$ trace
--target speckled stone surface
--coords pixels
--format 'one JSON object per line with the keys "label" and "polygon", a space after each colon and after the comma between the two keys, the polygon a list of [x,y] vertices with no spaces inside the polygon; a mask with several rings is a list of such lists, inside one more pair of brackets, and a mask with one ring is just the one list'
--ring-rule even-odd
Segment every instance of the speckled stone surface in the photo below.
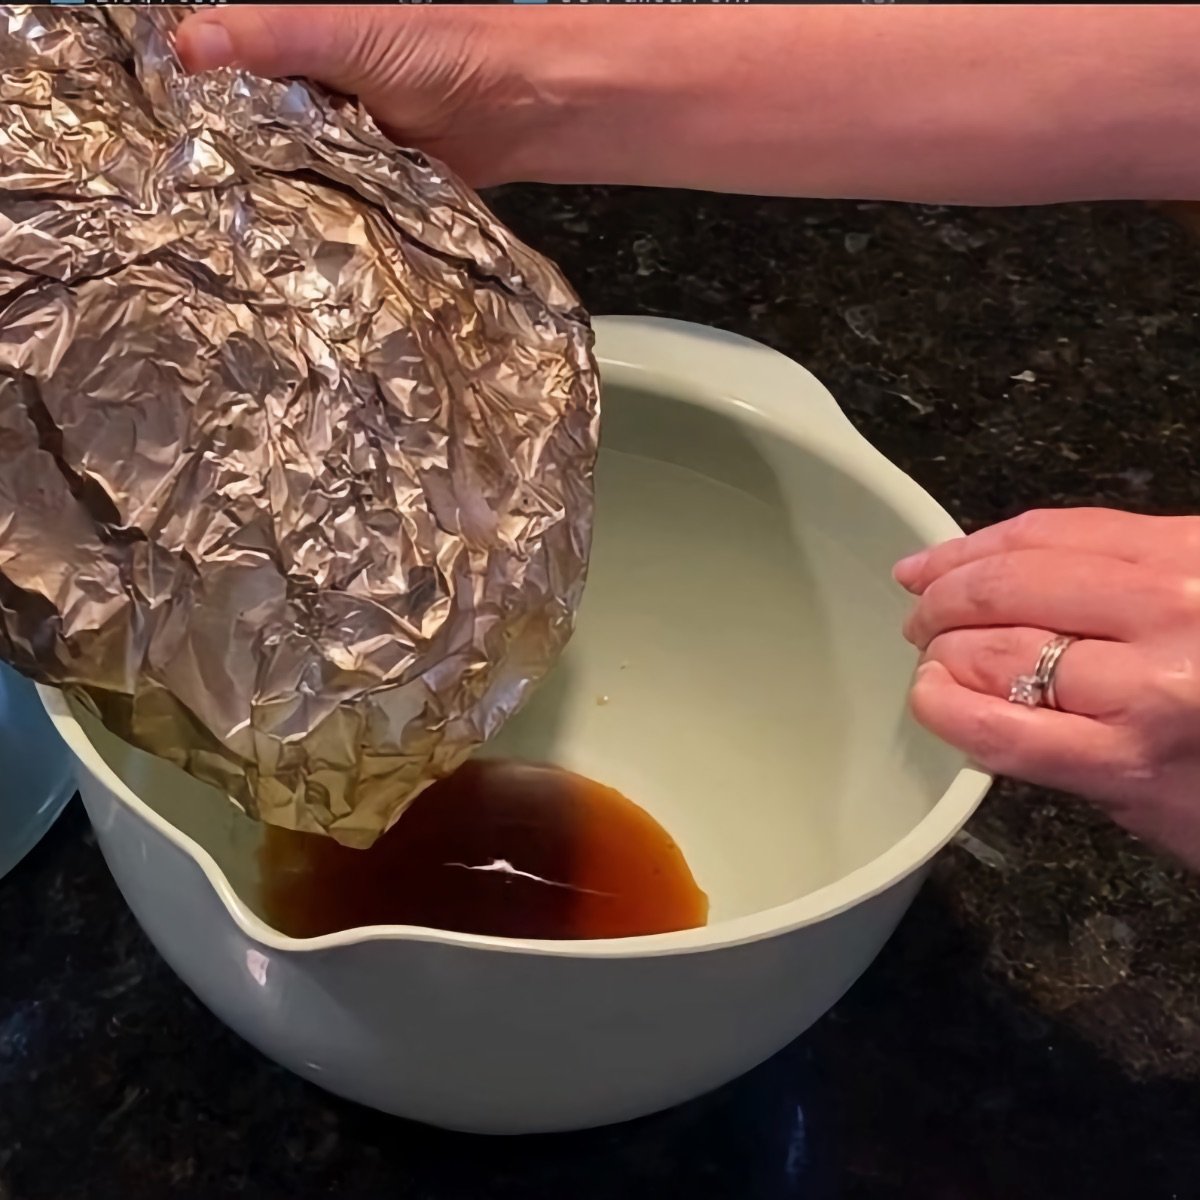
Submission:
{"label": "speckled stone surface", "polygon": [[[123,907],[76,805],[0,890],[0,1200],[403,1198],[407,1200],[638,1200],[680,1195],[712,1200],[1185,1200],[1200,1197],[1200,887],[1095,818],[1083,805],[1018,787],[999,787],[935,876],[877,964],[830,1016],[778,1058],[718,1095],[634,1126],[552,1139],[489,1142],[438,1134],[339,1103],[263,1060],[199,1007],[150,948]],[[1046,503],[1105,503],[1156,512],[1199,511],[1200,252],[1165,219],[1133,207],[995,213],[594,190],[510,189],[492,200],[517,231],[561,262],[594,312],[649,312],[719,325],[758,338],[804,362],[826,382],[864,432],[970,527]]]}

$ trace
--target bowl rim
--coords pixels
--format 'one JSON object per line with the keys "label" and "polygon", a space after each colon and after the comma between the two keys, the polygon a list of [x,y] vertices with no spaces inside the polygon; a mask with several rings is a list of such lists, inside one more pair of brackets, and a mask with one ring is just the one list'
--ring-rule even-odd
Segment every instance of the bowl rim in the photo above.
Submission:
{"label": "bowl rim", "polygon": [[[966,760],[942,796],[909,832],[868,862],[820,888],[785,903],[691,930],[618,939],[558,940],[496,938],[406,925],[363,926],[303,940],[281,934],[250,910],[208,850],[168,822],[134,793],[99,754],[58,689],[39,687],[41,702],[81,769],[199,868],[244,936],[264,948],[292,953],[327,951],[379,941],[413,941],[550,957],[628,959],[713,951],[783,935],[839,915],[887,891],[922,869],[963,827],[991,787],[992,777]],[[961,536],[962,530],[936,501],[860,435],[822,384],[798,363],[756,341],[705,326],[651,317],[601,317],[594,320],[597,338],[596,359],[605,380],[681,398],[739,418],[764,432],[814,450],[894,510],[926,545]]]}

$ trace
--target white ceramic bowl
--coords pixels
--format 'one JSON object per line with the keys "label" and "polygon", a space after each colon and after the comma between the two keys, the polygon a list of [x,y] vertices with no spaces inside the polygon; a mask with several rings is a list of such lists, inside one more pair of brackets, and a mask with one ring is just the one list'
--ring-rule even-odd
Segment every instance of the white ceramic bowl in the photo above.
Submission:
{"label": "white ceramic bowl", "polygon": [[762,346],[711,330],[652,319],[603,319],[596,323],[605,408],[593,572],[575,639],[553,677],[490,751],[553,761],[618,788],[656,815],[676,837],[713,905],[706,929],[610,942],[504,941],[408,927],[374,927],[299,942],[276,933],[255,914],[255,826],[219,797],[167,765],[131,750],[48,691],[43,700],[77,759],[79,785],[105,857],[134,914],[167,961],[212,1011],[267,1055],[328,1090],[389,1112],[450,1128],[496,1133],[562,1130],[625,1120],[685,1101],[728,1081],[777,1051],[823,1014],[872,961],[916,893],[930,859],[970,816],[990,781],[914,727],[905,710],[913,657],[898,633],[907,604],[888,574],[899,555],[958,532],[938,505],[859,437],[823,387],[802,368]]}

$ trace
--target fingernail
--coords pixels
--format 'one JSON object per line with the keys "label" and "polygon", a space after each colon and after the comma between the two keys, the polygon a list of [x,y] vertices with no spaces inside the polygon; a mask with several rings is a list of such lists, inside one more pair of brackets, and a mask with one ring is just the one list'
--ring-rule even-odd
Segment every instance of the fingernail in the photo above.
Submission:
{"label": "fingernail", "polygon": [[192,19],[181,33],[181,54],[189,71],[196,72],[231,65],[234,59],[234,47],[229,33],[218,20]]}
{"label": "fingernail", "polygon": [[921,571],[927,557],[927,552],[922,551],[900,560],[893,568],[893,579],[903,587],[908,588],[920,577]]}

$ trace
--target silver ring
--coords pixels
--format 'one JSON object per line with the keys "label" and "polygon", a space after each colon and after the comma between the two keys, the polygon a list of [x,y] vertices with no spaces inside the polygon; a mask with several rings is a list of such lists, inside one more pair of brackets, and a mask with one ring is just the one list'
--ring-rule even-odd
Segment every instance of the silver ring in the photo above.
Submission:
{"label": "silver ring", "polygon": [[1020,675],[1013,681],[1008,698],[1010,702],[1030,707],[1045,706],[1055,710],[1059,708],[1055,688],[1056,674],[1064,652],[1078,639],[1068,636],[1054,636],[1043,647],[1032,675]]}

